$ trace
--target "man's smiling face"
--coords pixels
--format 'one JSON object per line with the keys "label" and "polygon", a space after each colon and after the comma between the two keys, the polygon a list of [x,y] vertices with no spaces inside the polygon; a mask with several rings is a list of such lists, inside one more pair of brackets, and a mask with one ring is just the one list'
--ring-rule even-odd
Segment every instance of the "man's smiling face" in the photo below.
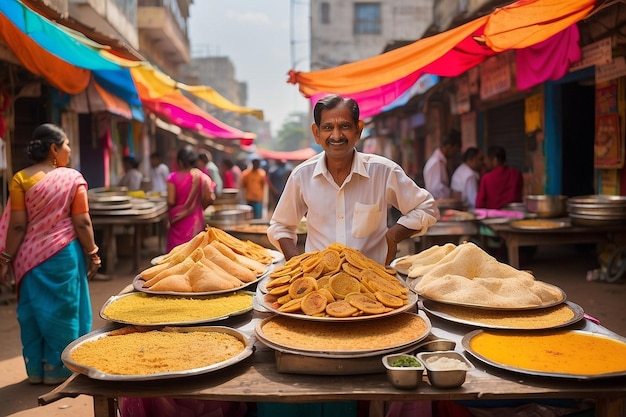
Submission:
{"label": "man's smiling face", "polygon": [[312,131],[314,135],[316,143],[320,145],[329,157],[336,158],[351,156],[353,150],[360,138],[363,126],[363,121],[355,122],[349,107],[343,104],[332,109],[322,110],[321,115],[320,126],[312,124]]}

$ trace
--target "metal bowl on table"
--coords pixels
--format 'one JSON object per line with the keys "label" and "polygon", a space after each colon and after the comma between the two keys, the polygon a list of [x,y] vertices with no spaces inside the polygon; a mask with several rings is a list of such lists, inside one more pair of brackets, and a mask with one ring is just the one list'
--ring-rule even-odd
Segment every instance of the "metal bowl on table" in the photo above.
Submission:
{"label": "metal bowl on table", "polygon": [[209,225],[222,228],[232,225],[247,223],[253,216],[253,210],[251,206],[240,204],[233,204],[231,205],[211,205],[204,212],[206,221]]}
{"label": "metal bowl on table", "polygon": [[538,217],[545,218],[559,217],[566,214],[566,208],[567,196],[561,195],[528,195],[524,197],[524,202],[528,211],[537,214]]}

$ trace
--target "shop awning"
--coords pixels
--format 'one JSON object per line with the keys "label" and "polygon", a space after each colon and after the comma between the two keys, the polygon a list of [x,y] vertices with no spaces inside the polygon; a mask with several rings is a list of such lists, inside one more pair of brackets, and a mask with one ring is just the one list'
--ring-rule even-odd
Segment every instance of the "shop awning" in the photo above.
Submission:
{"label": "shop awning", "polygon": [[314,101],[330,93],[340,94],[352,97],[358,101],[365,117],[379,113],[383,107],[389,105],[411,87],[424,73],[448,77],[458,76],[491,56],[507,50],[527,48],[549,39],[572,26],[590,13],[595,5],[596,0],[521,0],[458,27],[415,42],[411,44],[377,56],[333,68],[312,72],[302,72],[290,71],[289,83],[298,84],[301,92]]}
{"label": "shop awning", "polygon": [[72,96],[67,107],[74,112],[81,114],[96,112],[101,112],[105,111],[125,118],[130,120],[133,119],[133,113],[129,104],[118,97],[110,93],[102,87],[93,79],[86,89],[79,93]]}
{"label": "shop awning", "polygon": [[[144,92],[141,102],[138,92],[139,87],[130,72],[130,67],[150,68],[149,63],[129,60],[107,52],[108,46],[92,41],[81,33],[52,22],[16,0],[1,0],[0,5],[0,36],[29,71],[46,79],[51,85],[68,94],[79,94],[88,87],[92,74],[98,85],[109,93],[126,101],[132,110],[143,104],[156,114],[165,114],[168,119],[180,126],[202,132],[210,137],[231,139],[238,138],[250,140],[256,136],[251,133],[246,133],[222,123],[198,107],[180,93],[179,84],[171,80],[168,92],[164,91],[168,77],[159,71],[161,82],[146,82],[142,87]],[[209,88],[197,88],[198,94],[209,97],[210,93]],[[150,92],[158,91],[158,97],[151,97],[147,102],[142,99],[149,95],[145,91]],[[146,69],[144,73],[156,73]]]}
{"label": "shop awning", "polygon": [[265,159],[283,160],[294,161],[300,161],[305,160],[319,153],[319,151],[311,147],[293,151],[275,151],[258,148],[254,151],[261,157]]}

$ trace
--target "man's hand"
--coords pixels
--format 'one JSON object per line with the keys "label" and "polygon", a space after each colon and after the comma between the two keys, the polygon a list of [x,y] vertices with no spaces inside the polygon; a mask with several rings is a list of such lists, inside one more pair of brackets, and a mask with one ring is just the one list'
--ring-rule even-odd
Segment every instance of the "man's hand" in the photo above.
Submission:
{"label": "man's hand", "polygon": [[385,266],[390,265],[391,261],[396,258],[397,250],[397,245],[403,240],[408,238],[412,235],[416,233],[416,231],[405,227],[399,224],[395,224],[387,230],[386,235],[386,239],[388,250],[385,262]]}

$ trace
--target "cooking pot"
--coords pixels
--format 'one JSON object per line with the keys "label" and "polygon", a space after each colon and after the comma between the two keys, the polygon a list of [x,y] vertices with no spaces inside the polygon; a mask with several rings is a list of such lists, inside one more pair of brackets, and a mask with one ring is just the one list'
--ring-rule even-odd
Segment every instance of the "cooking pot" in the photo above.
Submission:
{"label": "cooking pot", "polygon": [[537,216],[541,218],[559,217],[566,214],[566,210],[567,196],[561,195],[528,195],[524,197],[524,202],[529,212],[537,214]]}
{"label": "cooking pot", "polygon": [[251,206],[240,204],[229,204],[225,205],[213,205],[208,207],[205,211],[205,218],[208,224],[218,227],[222,227],[230,225],[246,223],[253,217],[253,211]]}

